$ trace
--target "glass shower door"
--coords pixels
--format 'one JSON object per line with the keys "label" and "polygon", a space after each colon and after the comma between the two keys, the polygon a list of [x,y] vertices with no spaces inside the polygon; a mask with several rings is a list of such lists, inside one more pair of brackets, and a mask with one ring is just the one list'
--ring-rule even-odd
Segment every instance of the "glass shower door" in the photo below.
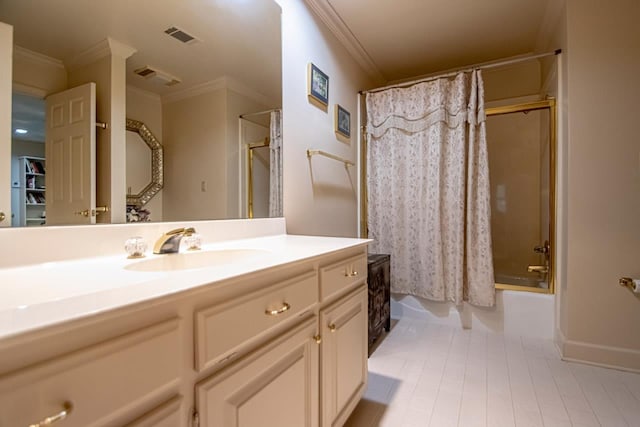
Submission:
{"label": "glass shower door", "polygon": [[553,99],[534,103],[487,109],[487,135],[491,188],[492,238],[495,279],[497,287],[545,292],[552,292],[552,279],[553,220],[554,170],[555,124],[553,120],[554,108]]}

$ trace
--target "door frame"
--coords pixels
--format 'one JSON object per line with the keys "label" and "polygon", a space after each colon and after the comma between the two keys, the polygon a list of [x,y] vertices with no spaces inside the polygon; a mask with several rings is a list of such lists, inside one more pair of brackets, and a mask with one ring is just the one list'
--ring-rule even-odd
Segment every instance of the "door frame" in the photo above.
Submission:
{"label": "door frame", "polygon": [[549,109],[549,219],[549,268],[547,276],[548,284],[548,289],[526,286],[497,283],[495,285],[496,289],[534,292],[534,293],[555,294],[555,282],[556,270],[555,266],[556,242],[556,200],[557,138],[557,119],[556,102],[555,98],[549,98],[544,100],[510,105],[488,108],[485,109],[486,116],[492,116]]}

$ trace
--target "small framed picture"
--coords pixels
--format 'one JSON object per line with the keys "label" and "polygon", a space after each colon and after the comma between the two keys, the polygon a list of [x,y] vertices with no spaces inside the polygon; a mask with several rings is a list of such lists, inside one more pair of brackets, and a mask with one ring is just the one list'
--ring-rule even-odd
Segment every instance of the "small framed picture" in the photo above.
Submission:
{"label": "small framed picture", "polygon": [[308,67],[308,96],[312,99],[319,102],[325,106],[328,104],[329,94],[329,77],[313,64],[309,62]]}
{"label": "small framed picture", "polygon": [[347,138],[350,138],[350,113],[345,109],[338,104],[335,104],[335,132]]}

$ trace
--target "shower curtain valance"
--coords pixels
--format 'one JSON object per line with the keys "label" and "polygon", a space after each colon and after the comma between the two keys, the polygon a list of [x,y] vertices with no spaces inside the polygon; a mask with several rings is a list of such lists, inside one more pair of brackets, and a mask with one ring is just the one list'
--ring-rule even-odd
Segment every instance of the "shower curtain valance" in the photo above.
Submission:
{"label": "shower curtain valance", "polygon": [[474,125],[485,120],[484,107],[477,104],[477,80],[476,73],[462,73],[451,79],[443,79],[417,84],[409,88],[395,88],[367,95],[368,111],[367,133],[375,138],[380,138],[390,129],[396,129],[410,133],[418,133],[426,130],[435,124],[440,122],[446,124],[448,128],[453,129],[468,123]]}

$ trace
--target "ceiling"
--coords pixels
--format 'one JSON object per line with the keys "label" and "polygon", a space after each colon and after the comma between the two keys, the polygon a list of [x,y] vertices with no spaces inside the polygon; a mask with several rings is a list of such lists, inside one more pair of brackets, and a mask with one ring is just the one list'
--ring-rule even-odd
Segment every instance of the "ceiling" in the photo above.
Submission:
{"label": "ceiling", "polygon": [[338,38],[351,45],[351,51],[359,51],[360,61],[379,80],[391,82],[479,63],[525,54],[535,51],[549,13],[548,4],[561,2],[546,0],[306,0],[324,21],[330,20],[329,27],[339,32]]}

